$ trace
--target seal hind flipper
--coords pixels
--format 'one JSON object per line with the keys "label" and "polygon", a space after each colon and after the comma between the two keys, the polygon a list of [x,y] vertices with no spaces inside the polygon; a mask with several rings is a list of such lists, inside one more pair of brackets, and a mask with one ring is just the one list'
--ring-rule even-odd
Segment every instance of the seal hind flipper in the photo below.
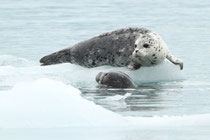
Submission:
{"label": "seal hind flipper", "polygon": [[71,53],[70,49],[66,49],[59,51],[43,57],[40,59],[41,66],[52,65],[52,64],[67,63],[67,62],[71,63]]}

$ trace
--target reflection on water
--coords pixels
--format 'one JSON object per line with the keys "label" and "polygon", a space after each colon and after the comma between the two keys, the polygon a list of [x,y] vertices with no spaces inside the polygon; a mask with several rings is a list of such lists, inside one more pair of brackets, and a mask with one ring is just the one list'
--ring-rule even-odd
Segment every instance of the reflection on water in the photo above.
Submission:
{"label": "reflection on water", "polygon": [[[169,83],[155,83],[143,85],[135,89],[115,89],[97,88],[99,87],[93,88],[81,88],[82,96],[87,99],[94,101],[95,103],[115,112],[117,112],[123,115],[130,116],[128,115],[135,116],[144,116],[165,115],[179,115],[199,113],[207,113],[208,107],[204,109],[198,108],[204,103],[210,103],[204,98],[209,98],[202,95],[202,91],[201,93],[194,92],[199,88],[196,86],[185,86],[183,83],[185,82],[173,82]],[[210,86],[206,84],[206,87],[209,91]],[[191,102],[192,99],[198,102]],[[125,97],[129,92],[129,96]],[[192,108],[197,108],[193,111]],[[183,90],[185,91],[183,94]],[[206,90],[203,91],[206,92]]]}
{"label": "reflection on water", "polygon": [[[119,112],[125,115],[144,115],[148,116],[148,112],[155,112],[168,108],[165,106],[161,106],[161,105],[164,101],[161,94],[159,94],[164,89],[162,89],[156,85],[150,85],[146,86],[139,86],[138,88],[134,89],[104,89],[106,88],[98,89],[100,88],[92,89],[79,89],[81,90],[84,97],[94,101],[98,104],[99,104],[113,111]],[[123,100],[114,100],[113,101],[114,96],[120,95],[123,96],[127,93],[131,93],[132,94]],[[105,99],[111,97],[113,97],[112,99],[108,100]],[[146,111],[146,114],[142,113]]]}

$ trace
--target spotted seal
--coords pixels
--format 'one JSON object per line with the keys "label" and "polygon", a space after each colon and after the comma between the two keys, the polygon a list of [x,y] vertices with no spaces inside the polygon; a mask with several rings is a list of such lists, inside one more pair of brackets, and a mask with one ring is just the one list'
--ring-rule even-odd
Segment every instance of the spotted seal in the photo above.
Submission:
{"label": "spotted seal", "polygon": [[108,72],[102,72],[98,73],[96,77],[96,81],[101,87],[118,88],[133,88],[137,87],[131,78],[126,74],[119,71],[112,71]]}
{"label": "spotted seal", "polygon": [[39,60],[42,66],[55,64],[68,62],[73,64],[77,64],[81,66],[90,68],[105,65],[109,65],[113,66],[122,67],[126,66],[130,70],[134,70],[138,69],[142,66],[151,66],[159,64],[163,62],[165,58],[166,58],[173,63],[180,66],[181,70],[183,67],[183,62],[175,57],[171,55],[166,44],[159,35],[147,29],[141,28],[127,28],[123,29],[120,29],[110,32],[105,33],[100,35],[78,43],[70,47],[51,54],[43,57]]}

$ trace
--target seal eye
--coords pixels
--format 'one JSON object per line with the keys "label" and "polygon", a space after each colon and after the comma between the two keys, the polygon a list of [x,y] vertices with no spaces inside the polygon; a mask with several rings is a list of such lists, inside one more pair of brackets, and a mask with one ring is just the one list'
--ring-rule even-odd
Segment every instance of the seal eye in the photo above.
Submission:
{"label": "seal eye", "polygon": [[134,47],[136,48],[137,47],[136,43]]}
{"label": "seal eye", "polygon": [[149,48],[149,45],[147,44],[143,44],[144,49],[145,48]]}

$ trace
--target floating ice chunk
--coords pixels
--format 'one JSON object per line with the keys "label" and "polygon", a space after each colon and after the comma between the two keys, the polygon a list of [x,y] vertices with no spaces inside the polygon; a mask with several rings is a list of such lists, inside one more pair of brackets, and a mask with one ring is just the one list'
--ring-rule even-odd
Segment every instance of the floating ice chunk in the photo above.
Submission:
{"label": "floating ice chunk", "polygon": [[34,128],[39,127],[43,128],[60,127],[83,126],[112,125],[118,125],[124,122],[122,117],[119,115],[103,108],[100,106],[96,105],[92,102],[82,98],[80,95],[80,91],[72,86],[68,86],[60,82],[47,79],[40,79],[33,82],[17,84],[12,90],[8,91],[0,92],[0,128]]}
{"label": "floating ice chunk", "polygon": [[109,97],[105,98],[107,99],[105,100],[114,101],[124,100],[133,94],[131,93],[127,93],[124,95],[116,95]]}

